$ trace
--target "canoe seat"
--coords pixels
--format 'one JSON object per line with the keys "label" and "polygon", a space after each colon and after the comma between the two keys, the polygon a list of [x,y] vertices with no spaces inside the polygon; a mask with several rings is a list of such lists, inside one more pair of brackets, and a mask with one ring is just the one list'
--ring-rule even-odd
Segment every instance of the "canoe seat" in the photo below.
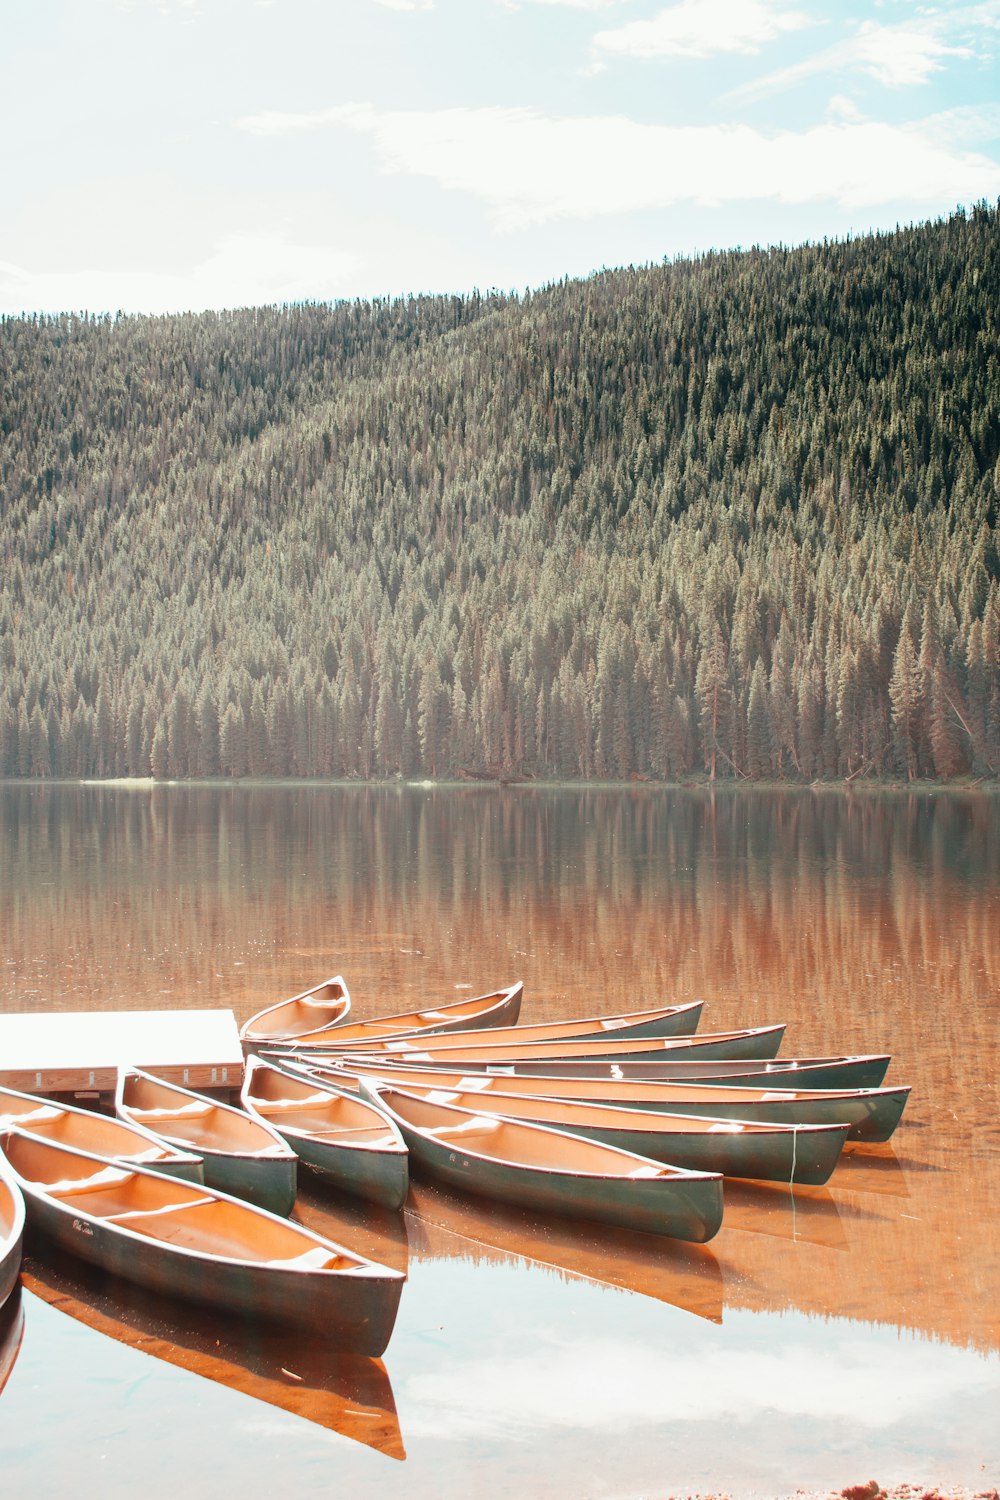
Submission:
{"label": "canoe seat", "polygon": [[181,1106],[153,1107],[134,1107],[131,1112],[144,1122],[148,1120],[167,1121],[185,1119],[202,1118],[211,1113],[216,1107],[213,1103],[192,1100],[189,1104]]}
{"label": "canoe seat", "polygon": [[373,1125],[347,1128],[335,1125],[310,1127],[302,1131],[304,1135],[327,1139],[335,1142],[343,1137],[352,1137],[350,1145],[362,1145],[376,1147],[389,1147],[399,1144],[392,1132]]}
{"label": "canoe seat", "polygon": [[289,1098],[273,1099],[252,1094],[248,1096],[250,1103],[262,1113],[273,1111],[294,1109],[328,1104],[330,1100],[330,1092],[326,1090],[321,1090],[314,1093],[297,1098]]}
{"label": "canoe seat", "polygon": [[263,1263],[271,1268],[310,1271],[315,1270],[344,1268],[345,1256],[330,1251],[323,1246],[317,1245],[295,1256],[288,1258],[269,1259]]}
{"label": "canoe seat", "polygon": [[423,1133],[444,1141],[460,1135],[472,1135],[479,1136],[492,1134],[499,1130],[502,1123],[499,1119],[478,1116],[455,1124],[450,1123],[438,1126],[422,1127]]}
{"label": "canoe seat", "polygon": [[55,1197],[67,1196],[97,1191],[105,1187],[127,1181],[132,1174],[128,1170],[109,1165],[87,1177],[64,1179],[54,1182],[41,1184],[48,1194]]}
{"label": "canoe seat", "polygon": [[182,1209],[192,1208],[216,1202],[215,1198],[206,1195],[193,1199],[184,1199],[152,1209],[147,1208],[123,1211],[102,1216],[106,1222],[122,1223],[129,1220],[147,1219],[176,1212]]}
{"label": "canoe seat", "polygon": [[19,1126],[25,1126],[33,1122],[49,1121],[60,1117],[64,1112],[56,1105],[43,1104],[23,1112],[13,1112],[0,1101],[0,1121],[15,1123]]}

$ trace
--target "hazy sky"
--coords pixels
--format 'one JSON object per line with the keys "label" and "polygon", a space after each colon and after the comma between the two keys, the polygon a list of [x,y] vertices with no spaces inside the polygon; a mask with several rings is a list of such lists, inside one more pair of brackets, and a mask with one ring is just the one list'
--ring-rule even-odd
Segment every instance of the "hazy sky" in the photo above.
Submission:
{"label": "hazy sky", "polygon": [[0,122],[0,310],[172,311],[313,299],[535,286],[609,266],[640,264],[708,249],[844,236],[949,213],[956,205],[1000,198],[1000,0],[930,5],[906,0],[205,0],[2,0]]}

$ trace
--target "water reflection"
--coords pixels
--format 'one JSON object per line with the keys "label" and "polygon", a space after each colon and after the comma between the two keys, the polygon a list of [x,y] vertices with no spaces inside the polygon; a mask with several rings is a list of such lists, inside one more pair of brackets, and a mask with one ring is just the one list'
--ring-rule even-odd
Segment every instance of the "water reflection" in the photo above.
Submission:
{"label": "water reflection", "polygon": [[821,1245],[829,1249],[847,1250],[848,1243],[837,1202],[830,1190],[824,1187],[792,1187],[787,1184],[726,1179],[724,1225],[729,1231]]}
{"label": "water reflection", "polygon": [[24,1313],[20,1291],[16,1289],[0,1310],[0,1393],[2,1393],[16,1361],[22,1344],[24,1328]]}
{"label": "water reflection", "polygon": [[331,1347],[321,1328],[310,1334],[294,1334],[262,1323],[245,1322],[163,1296],[155,1296],[48,1246],[27,1257],[22,1273],[24,1286],[34,1296],[100,1334],[164,1362],[260,1400],[372,1448],[393,1459],[404,1460],[405,1453],[389,1375],[383,1361],[344,1354]]}
{"label": "water reflection", "polygon": [[545,1267],[567,1277],[592,1281],[649,1297],[713,1322],[722,1321],[722,1275],[711,1248],[547,1215],[539,1215],[513,1206],[458,1196],[420,1174],[411,1179],[411,1191],[405,1210],[413,1259],[433,1261],[459,1259],[487,1268],[516,1261]]}
{"label": "water reflection", "polygon": [[[913,1088],[893,1145],[851,1149],[819,1192],[727,1184],[724,1226],[710,1247],[642,1249],[633,1238],[461,1203],[418,1181],[404,1215],[368,1216],[305,1184],[298,1209],[307,1224],[411,1273],[388,1355],[409,1462],[392,1466],[361,1440],[339,1445],[336,1460],[358,1496],[466,1494],[472,1463],[487,1495],[534,1493],[657,1493],[667,1471],[676,1491],[781,1492],[889,1477],[960,1482],[994,1460],[1000,1369],[1000,1242],[987,1228],[1000,1217],[997,996],[1000,992],[1000,800],[996,795],[738,791],[421,789],[0,787],[0,1010],[228,1006],[241,1019],[337,970],[346,974],[358,1017],[479,993],[523,977],[526,1022],[703,1000],[705,1031],[786,1022],[788,1055],[892,1052],[888,1082]],[[618,1374],[620,1435],[585,1425]],[[0,1406],[10,1410],[24,1356]]]}

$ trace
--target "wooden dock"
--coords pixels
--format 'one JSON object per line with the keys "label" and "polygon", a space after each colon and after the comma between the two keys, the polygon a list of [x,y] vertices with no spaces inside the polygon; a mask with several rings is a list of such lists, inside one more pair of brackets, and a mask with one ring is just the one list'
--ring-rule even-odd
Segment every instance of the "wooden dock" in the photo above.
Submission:
{"label": "wooden dock", "polygon": [[0,1015],[0,1086],[50,1094],[113,1093],[119,1066],[132,1065],[154,1072],[171,1082],[196,1089],[239,1089],[243,1075],[243,1054],[235,1017],[230,1010],[152,1010]]}

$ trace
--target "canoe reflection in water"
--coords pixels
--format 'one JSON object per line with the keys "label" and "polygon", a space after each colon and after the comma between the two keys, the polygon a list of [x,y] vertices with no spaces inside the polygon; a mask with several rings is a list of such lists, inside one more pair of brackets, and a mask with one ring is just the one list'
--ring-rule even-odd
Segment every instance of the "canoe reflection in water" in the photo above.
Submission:
{"label": "canoe reflection in water", "polygon": [[401,1461],[406,1457],[389,1375],[382,1360],[338,1353],[321,1330],[286,1329],[261,1322],[234,1319],[161,1295],[153,1295],[47,1245],[43,1258],[28,1252],[21,1275],[27,1291],[92,1329],[144,1353],[266,1403]]}
{"label": "canoe reflection in water", "polygon": [[534,1211],[453,1191],[419,1171],[411,1176],[410,1193],[404,1210],[411,1260],[424,1261],[463,1259],[481,1263],[523,1261],[542,1266],[568,1278],[579,1278],[649,1297],[715,1323],[722,1323],[723,1281],[718,1260],[710,1247]]}
{"label": "canoe reflection in water", "polygon": [[16,1288],[0,1310],[0,1393],[2,1393],[19,1354],[23,1338],[24,1328],[24,1310],[20,1291]]}

